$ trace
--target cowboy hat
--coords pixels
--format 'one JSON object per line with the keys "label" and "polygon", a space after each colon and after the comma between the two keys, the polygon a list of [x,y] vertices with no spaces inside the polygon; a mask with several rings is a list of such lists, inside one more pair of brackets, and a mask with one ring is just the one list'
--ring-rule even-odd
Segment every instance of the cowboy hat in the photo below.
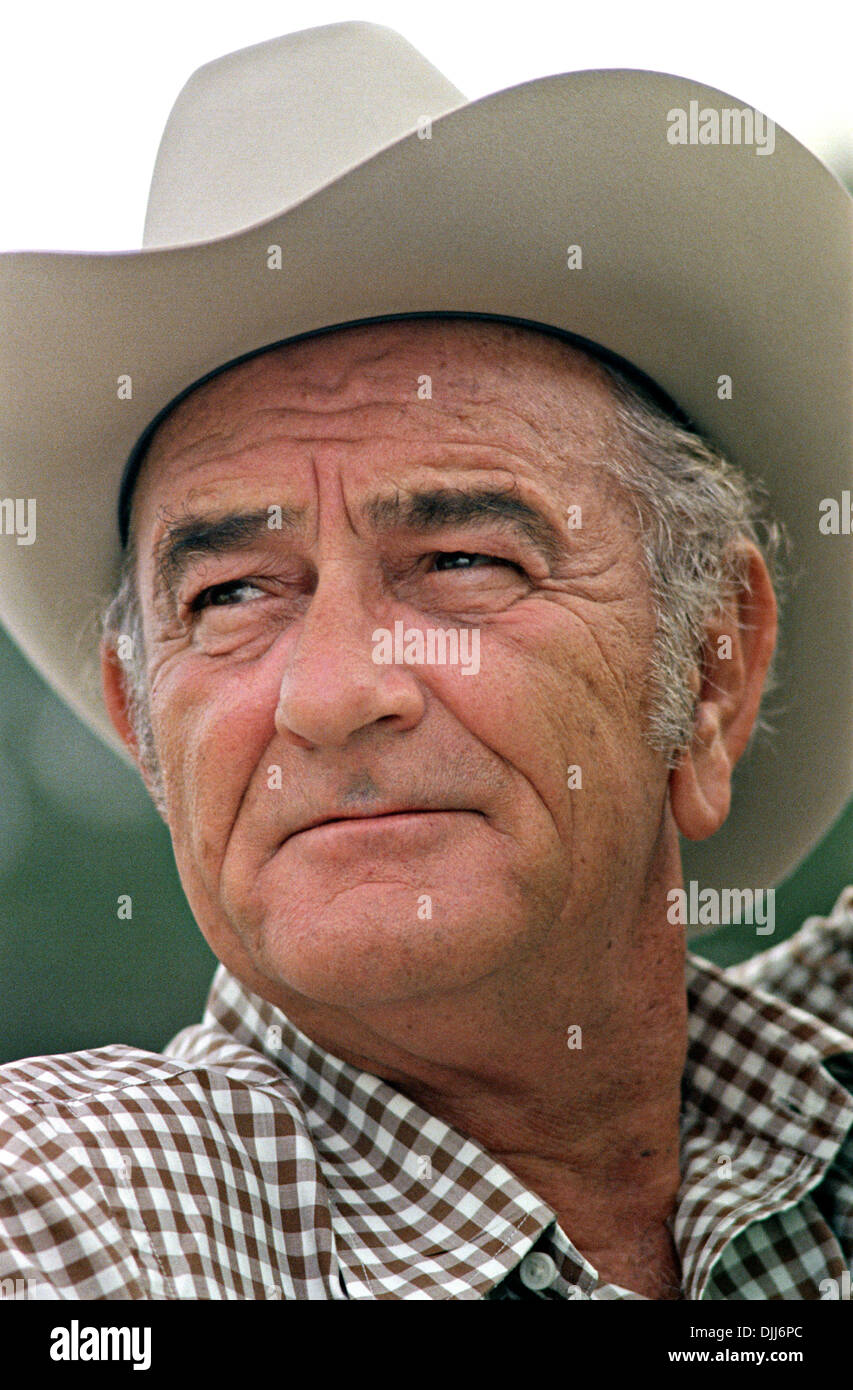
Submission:
{"label": "cowboy hat", "polygon": [[[175,102],[156,160],[142,251],[111,254],[20,252],[0,256],[0,517],[0,617],[28,657],[83,720],[126,757],[104,711],[97,676],[97,615],[114,582],[121,551],[115,511],[126,462],[151,421],[200,379],[266,346],[335,326],[380,318],[436,313],[505,318],[586,339],[645,374],[746,472],[763,478],[791,538],[801,578],[788,604],[781,639],[782,706],[774,739],[756,744],[739,767],[730,819],[710,841],[685,847],[685,874],[709,885],[770,885],[792,868],[842,809],[851,787],[853,577],[848,538],[821,527],[821,503],[843,503],[851,482],[851,200],[831,173],[791,136],[725,93],[680,77],[645,71],[588,71],[543,77],[470,103],[398,34],[371,24],[345,23],[296,33],[231,54],[196,71]],[[37,527],[31,537],[13,523],[31,498]]]}

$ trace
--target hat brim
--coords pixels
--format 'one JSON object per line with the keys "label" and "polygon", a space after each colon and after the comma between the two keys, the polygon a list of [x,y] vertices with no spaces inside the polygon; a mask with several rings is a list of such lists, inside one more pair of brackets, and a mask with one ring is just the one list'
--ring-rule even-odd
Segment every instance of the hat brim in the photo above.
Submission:
{"label": "hat brim", "polygon": [[[0,538],[0,616],[31,661],[85,721],[125,757],[103,707],[97,673],[97,615],[115,580],[120,555],[115,506],[125,460],[150,419],[189,385],[235,357],[330,325],[414,313],[481,313],[554,326],[602,345],[651,377],[750,475],[762,478],[790,535],[798,578],[784,616],[776,736],[752,749],[738,772],[731,817],[711,841],[685,847],[685,874],[709,886],[774,884],[795,866],[842,809],[853,784],[850,537],[820,532],[820,502],[851,487],[853,220],[849,195],[820,162],[778,126],[771,156],[746,145],[678,146],[667,141],[667,113],[674,107],[743,105],[725,94],[668,74],[612,70],[545,77],[464,105],[433,121],[430,140],[408,134],[270,219],[211,242],[121,254],[15,253],[0,257],[0,452],[3,496],[37,499],[37,543]],[[567,246],[582,247],[582,269],[567,266]],[[281,246],[281,270],[267,268],[271,245]],[[132,398],[119,398],[118,377],[131,378]],[[730,400],[717,394],[722,374],[733,382]]]}

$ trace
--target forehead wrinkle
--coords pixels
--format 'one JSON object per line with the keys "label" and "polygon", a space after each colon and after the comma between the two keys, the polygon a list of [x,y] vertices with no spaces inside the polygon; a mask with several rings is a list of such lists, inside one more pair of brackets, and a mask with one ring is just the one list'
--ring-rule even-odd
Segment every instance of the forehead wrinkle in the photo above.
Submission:
{"label": "forehead wrinkle", "polygon": [[[189,461],[186,456],[189,451],[156,461],[165,465],[183,463],[188,474],[217,463],[225,464],[265,454],[281,445],[305,446],[310,449],[328,445],[360,446],[367,450],[379,443],[399,446],[402,438],[405,442],[404,458],[389,458],[385,462],[398,466],[407,462],[417,465],[430,464],[438,469],[478,465],[476,456],[485,455],[483,461],[486,465],[497,456],[508,460],[503,466],[509,471],[523,462],[539,470],[544,461],[562,467],[569,461],[554,454],[544,441],[537,439],[538,449],[520,443],[506,444],[458,434],[447,435],[439,433],[437,438],[401,434],[399,430],[387,433],[372,430],[364,435],[300,433],[291,428],[225,451],[212,448],[207,456]],[[447,457],[440,457],[447,450]]]}
{"label": "forehead wrinkle", "polygon": [[[357,417],[366,413],[375,414],[393,413],[396,425],[401,418],[405,421],[412,420],[420,425],[438,420],[461,424],[495,426],[497,416],[505,415],[540,438],[541,433],[537,425],[520,411],[494,397],[446,406],[432,399],[426,411],[423,402],[403,399],[374,399],[323,408],[316,408],[278,403],[270,406],[256,405],[241,419],[231,418],[230,427],[214,430],[171,453],[171,459],[178,459],[196,447],[206,446],[222,439],[236,439],[252,430],[258,421],[263,423],[270,419],[295,420],[305,416],[313,426],[324,420],[333,420],[341,416]],[[315,437],[296,433],[294,438]],[[283,437],[288,437],[292,429],[289,425]],[[324,433],[319,438],[335,438]],[[160,452],[161,458],[165,453],[165,447]]]}
{"label": "forehead wrinkle", "polygon": [[[217,439],[237,437],[257,420],[270,416],[286,418],[303,415],[313,420],[387,410],[422,421],[425,414],[468,422],[473,426],[493,425],[495,415],[506,415],[539,438],[554,431],[556,406],[561,425],[565,427],[565,408],[580,404],[572,376],[560,383],[556,393],[553,382],[544,382],[539,373],[510,374],[506,363],[487,361],[485,377],[491,379],[492,389],[485,395],[481,379],[469,365],[464,371],[452,364],[450,381],[442,381],[442,388],[450,397],[447,408],[433,396],[425,413],[423,402],[399,395],[399,383],[403,372],[394,353],[394,368],[381,383],[382,399],[340,401],[342,378],[356,377],[361,389],[381,384],[364,377],[358,366],[325,385],[315,381],[306,394],[322,400],[306,401],[290,370],[280,379],[256,379],[263,368],[256,368],[254,377],[228,380],[228,371],[182,403],[163,424],[151,444],[150,459],[169,452],[175,460],[195,448],[208,446]],[[251,406],[247,417],[233,425],[234,395],[241,392],[248,385],[257,397],[274,391],[302,395],[304,399]],[[214,426],[206,436],[170,452],[168,438],[209,424]],[[585,364],[577,376],[603,380],[594,363]],[[494,377],[506,381],[511,390],[494,392]],[[393,355],[388,350],[369,360],[376,361]]]}
{"label": "forehead wrinkle", "polygon": [[[278,416],[296,422],[301,414],[313,422],[348,415],[394,411],[394,438],[411,437],[406,428],[410,419],[420,424],[425,417],[466,425],[481,439],[447,437],[437,442],[480,447],[522,458],[540,468],[547,454],[551,465],[565,466],[579,445],[602,445],[602,408],[609,417],[613,397],[606,375],[592,357],[527,330],[504,332],[504,326],[455,322],[393,325],[391,346],[359,341],[359,330],[346,330],[324,342],[334,348],[318,358],[318,345],[313,342],[306,361],[302,345],[271,349],[248,363],[226,371],[183,401],[157,430],[139,473],[138,490],[150,463],[182,463],[193,469],[219,457],[224,463],[280,440],[275,435],[243,445],[235,443],[258,417]],[[398,344],[398,329],[418,368],[432,366],[434,374],[449,376],[445,388],[453,404],[448,408],[433,397],[428,403],[396,396],[385,382],[398,383],[407,368]],[[256,405],[249,418],[235,425],[233,417],[247,386],[258,396],[274,390],[314,395],[315,403]],[[356,379],[360,389],[378,385],[364,369],[390,360],[389,370],[380,374],[383,391],[391,390],[391,399],[337,403],[343,383]],[[483,443],[483,430],[495,431],[495,416],[508,418],[527,435],[526,447],[510,449],[493,439]],[[483,373],[478,375],[476,362],[454,359],[453,350],[461,335],[463,347],[476,347]],[[293,425],[282,436],[289,443],[317,442],[317,434],[294,432]],[[331,444],[361,442],[349,435],[322,436]],[[207,435],[182,443],[181,436],[207,426]],[[342,361],[338,350],[343,345],[350,356]],[[483,395],[480,381],[492,390]],[[169,449],[177,435],[178,450]],[[537,447],[528,449],[531,434]]]}

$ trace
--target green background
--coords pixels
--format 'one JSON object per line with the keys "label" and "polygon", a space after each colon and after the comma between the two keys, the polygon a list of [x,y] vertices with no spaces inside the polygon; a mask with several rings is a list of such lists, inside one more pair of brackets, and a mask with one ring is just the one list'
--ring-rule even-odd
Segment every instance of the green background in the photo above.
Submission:
{"label": "green background", "polygon": [[[199,1019],[217,962],[192,918],[178,879],[167,829],[152,807],[142,782],[65,708],[0,629],[0,983],[0,1061],[120,1042],[157,1051],[182,1027]],[[783,940],[811,913],[827,913],[844,884],[852,879],[853,801],[842,818],[776,895],[776,929],[772,937],[757,938],[753,927],[728,926],[703,937],[696,949],[721,964],[731,963]],[[132,920],[118,919],[118,896],[128,894],[132,901]]]}

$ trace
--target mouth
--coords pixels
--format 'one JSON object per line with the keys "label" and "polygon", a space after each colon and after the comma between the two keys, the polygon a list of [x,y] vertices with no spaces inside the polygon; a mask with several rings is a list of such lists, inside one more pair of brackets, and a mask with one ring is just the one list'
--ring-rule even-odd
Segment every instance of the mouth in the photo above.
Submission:
{"label": "mouth", "polygon": [[388,809],[384,811],[365,814],[355,813],[332,817],[319,817],[294,832],[288,838],[325,826],[359,824],[377,821],[386,821],[400,818],[434,813],[433,808],[418,808],[402,806]]}
{"label": "mouth", "polygon": [[462,808],[448,808],[444,809],[401,807],[365,815],[352,814],[339,817],[318,818],[289,835],[283,843],[302,837],[310,837],[317,840],[357,838],[361,836],[379,837],[401,832],[410,834],[422,831],[432,831],[445,824],[448,816],[463,814],[481,814]]}

